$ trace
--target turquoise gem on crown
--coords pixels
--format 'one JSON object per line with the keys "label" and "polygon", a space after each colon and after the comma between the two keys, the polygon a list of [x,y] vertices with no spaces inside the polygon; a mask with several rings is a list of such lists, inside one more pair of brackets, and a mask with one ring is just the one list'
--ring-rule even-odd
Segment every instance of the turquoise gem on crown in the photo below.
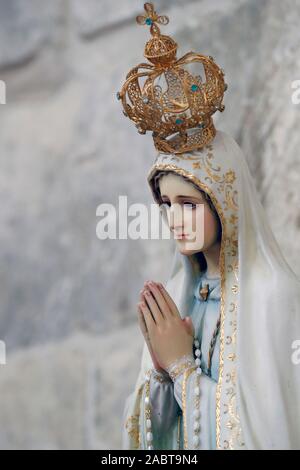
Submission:
{"label": "turquoise gem on crown", "polygon": [[183,122],[183,120],[179,118],[177,118],[175,122],[177,124],[182,124]]}
{"label": "turquoise gem on crown", "polygon": [[199,89],[198,85],[194,84],[192,85],[191,86],[191,90],[194,92],[198,90]]}
{"label": "turquoise gem on crown", "polygon": [[151,25],[153,22],[151,18],[147,18],[145,22],[146,22],[147,25]]}

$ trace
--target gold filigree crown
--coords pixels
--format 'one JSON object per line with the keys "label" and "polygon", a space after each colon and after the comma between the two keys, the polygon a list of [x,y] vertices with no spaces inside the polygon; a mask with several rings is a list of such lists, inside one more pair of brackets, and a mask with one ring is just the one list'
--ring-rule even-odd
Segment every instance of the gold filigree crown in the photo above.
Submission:
{"label": "gold filigree crown", "polygon": [[[132,68],[126,76],[126,80],[117,96],[122,102],[124,115],[130,118],[135,124],[139,133],[144,134],[148,131],[152,131],[152,135],[156,149],[164,153],[173,153],[178,154],[200,148],[208,144],[217,133],[211,116],[218,110],[222,112],[225,108],[222,102],[227,85],[224,81],[224,72],[214,61],[213,57],[189,52],[179,59],[176,58],[177,44],[171,37],[161,34],[158,25],[166,25],[169,21],[168,16],[158,16],[152,3],[144,3],[145,15],[136,16],[137,24],[150,25],[150,32],[152,36],[145,46],[144,55],[151,63],[142,63]],[[187,70],[191,67],[202,68],[202,76],[193,74]]]}

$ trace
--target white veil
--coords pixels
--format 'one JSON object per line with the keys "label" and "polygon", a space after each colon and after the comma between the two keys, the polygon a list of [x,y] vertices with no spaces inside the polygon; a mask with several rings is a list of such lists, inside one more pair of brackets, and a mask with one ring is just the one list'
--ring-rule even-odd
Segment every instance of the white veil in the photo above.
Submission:
{"label": "white veil", "polygon": [[[186,177],[200,188],[208,193],[218,212],[222,225],[222,239],[220,256],[221,290],[220,368],[216,397],[216,436],[218,449],[300,449],[300,366],[292,361],[294,340],[300,340],[300,282],[285,260],[273,235],[260,202],[243,153],[235,140],[218,130],[212,142],[202,149],[180,155],[159,153],[148,175],[148,179],[155,201],[159,201],[154,177],[158,171],[167,170]],[[166,285],[168,291],[176,303],[182,317],[188,315],[192,292],[193,270],[189,257],[180,254],[176,248],[170,277]],[[136,385],[137,392],[144,378],[144,373],[153,365],[145,342],[141,369]]]}

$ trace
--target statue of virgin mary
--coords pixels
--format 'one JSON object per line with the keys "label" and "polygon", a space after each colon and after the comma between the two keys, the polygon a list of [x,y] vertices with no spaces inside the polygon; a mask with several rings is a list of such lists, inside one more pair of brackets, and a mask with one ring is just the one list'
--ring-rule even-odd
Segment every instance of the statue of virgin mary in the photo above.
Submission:
{"label": "statue of virgin mary", "polygon": [[[150,26],[151,37],[145,45],[144,54],[149,63],[142,63],[131,69],[117,98],[121,100],[124,114],[133,121],[141,134],[151,131],[158,153],[147,178],[154,200],[161,208],[162,217],[173,232],[181,231],[181,239],[176,240],[173,263],[165,287],[153,282],[145,285],[138,308],[140,327],[145,339],[140,369],[133,392],[127,397],[124,408],[122,436],[124,449],[300,449],[300,365],[295,356],[295,349],[300,339],[300,281],[286,261],[272,232],[241,149],[232,137],[214,127],[212,116],[217,110],[224,111],[222,101],[227,85],[224,80],[224,73],[211,56],[189,52],[177,60],[177,44],[171,37],[161,34],[159,26],[168,24],[168,17],[156,13],[152,3],[144,4],[145,14],[137,17],[138,24]],[[204,243],[196,249],[188,249],[186,241],[195,208],[193,201],[198,201],[204,209]],[[182,223],[170,223],[170,215],[180,198],[182,208],[188,199],[189,214],[184,216]],[[202,75],[191,73],[190,65],[202,66]],[[167,85],[165,91],[161,84],[161,78]]]}
{"label": "statue of virgin mary", "polygon": [[[145,340],[140,369],[134,390],[126,399],[123,417],[122,444],[124,449],[300,449],[300,364],[293,360],[294,346],[300,338],[300,281],[285,260],[272,232],[241,149],[232,137],[217,129],[214,139],[203,148],[182,154],[159,152],[148,174],[148,180],[155,202],[162,206],[161,183],[166,175],[173,175],[173,190],[180,192],[182,182],[206,198],[220,226],[220,237],[216,241],[220,247],[217,273],[210,273],[202,251],[187,254],[176,242],[173,263],[165,289],[169,297],[175,304],[182,319],[189,317],[192,321],[198,348],[201,352],[199,367],[188,361],[180,372],[172,376],[154,366],[153,359]],[[167,211],[162,211],[163,218],[168,221]],[[200,367],[202,374],[196,374]]]}

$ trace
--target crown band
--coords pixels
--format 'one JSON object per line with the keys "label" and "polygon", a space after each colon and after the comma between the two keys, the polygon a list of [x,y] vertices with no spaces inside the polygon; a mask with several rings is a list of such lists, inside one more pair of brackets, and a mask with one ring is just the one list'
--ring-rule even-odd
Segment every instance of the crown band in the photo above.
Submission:
{"label": "crown band", "polygon": [[182,135],[177,135],[173,138],[168,140],[161,138],[152,134],[154,142],[155,148],[159,151],[165,153],[179,154],[191,151],[195,149],[199,149],[210,143],[216,134],[216,130],[212,118],[209,123],[204,129],[200,130],[195,129],[194,132],[189,135],[186,134]]}

